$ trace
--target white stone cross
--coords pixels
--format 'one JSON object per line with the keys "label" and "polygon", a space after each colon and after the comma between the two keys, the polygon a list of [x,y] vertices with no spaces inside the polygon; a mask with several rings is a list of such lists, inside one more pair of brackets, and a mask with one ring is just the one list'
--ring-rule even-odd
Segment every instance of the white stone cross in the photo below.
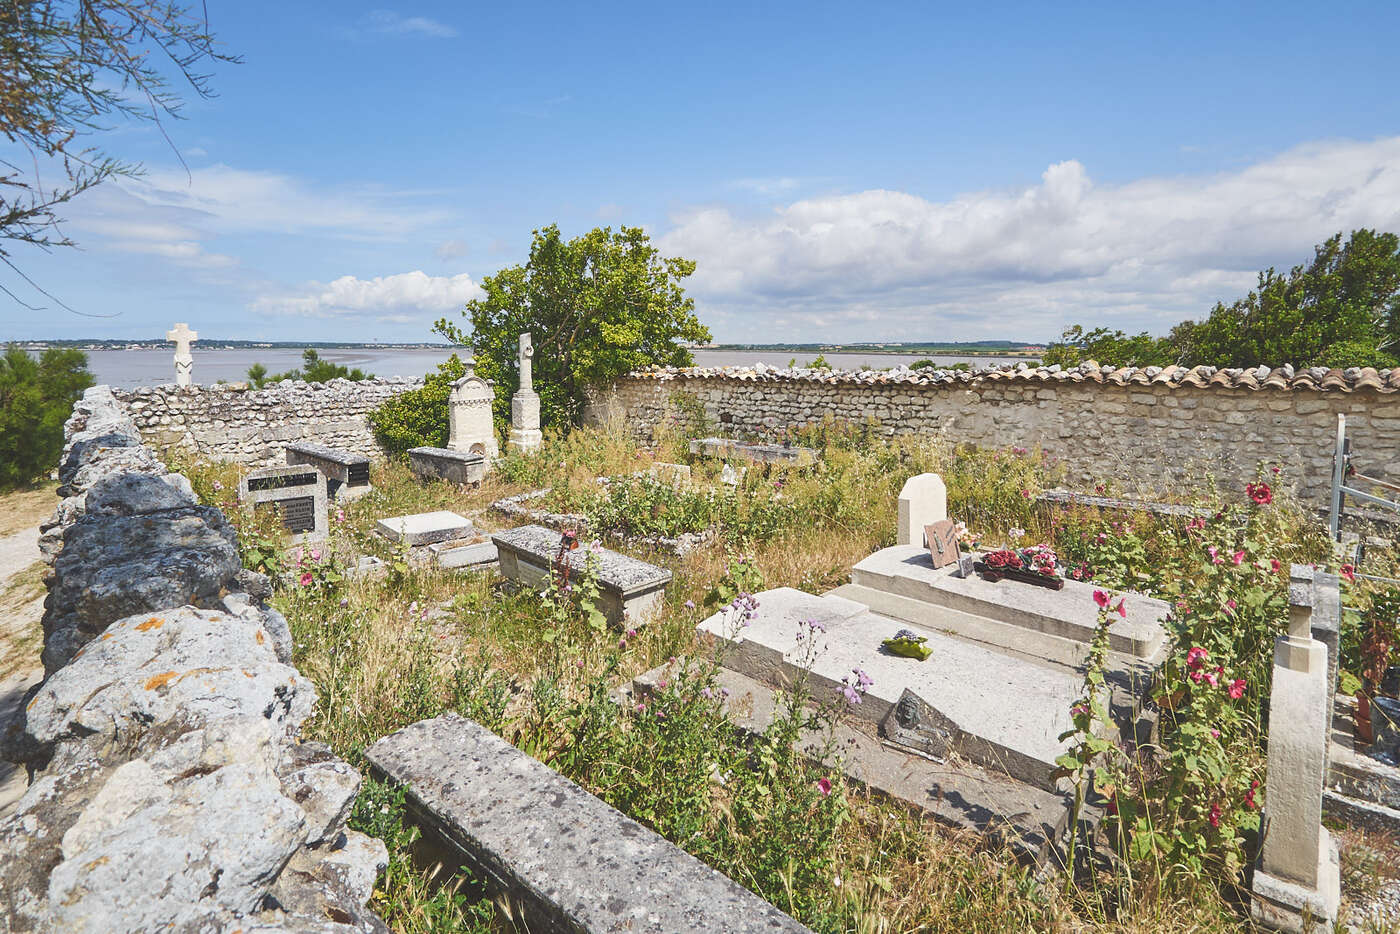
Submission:
{"label": "white stone cross", "polygon": [[174,358],[177,386],[189,386],[192,382],[192,372],[193,360],[190,351],[190,344],[198,339],[197,332],[190,330],[187,323],[176,323],[172,329],[166,333],[166,340],[176,343],[176,350]]}

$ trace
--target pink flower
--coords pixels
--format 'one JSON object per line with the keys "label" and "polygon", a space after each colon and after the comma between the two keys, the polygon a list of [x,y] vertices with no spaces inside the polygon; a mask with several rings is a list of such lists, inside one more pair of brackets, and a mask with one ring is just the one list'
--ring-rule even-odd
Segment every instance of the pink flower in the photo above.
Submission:
{"label": "pink flower", "polygon": [[299,582],[301,587],[309,587],[313,582],[313,575],[308,570],[300,576]]}
{"label": "pink flower", "polygon": [[1353,565],[1349,564],[1345,564],[1341,566],[1339,573],[1341,577],[1350,582],[1355,582],[1355,570]]}
{"label": "pink flower", "polygon": [[832,790],[832,784],[828,778],[820,778],[815,784],[820,793],[824,796],[828,796]]}
{"label": "pink flower", "polygon": [[1031,492],[1027,489],[1022,489],[1021,492],[1022,497],[1027,499],[1031,498]]}
{"label": "pink flower", "polygon": [[850,706],[858,705],[862,702],[859,694],[855,688],[850,685],[844,685],[840,690],[846,701]]}
{"label": "pink flower", "polygon": [[1234,611],[1237,607],[1236,601],[1230,599],[1225,602],[1227,607],[1230,611]]}
{"label": "pink flower", "polygon": [[1102,590],[1095,590],[1093,596],[1096,603],[1100,608],[1107,608],[1110,598],[1108,593]]}
{"label": "pink flower", "polygon": [[1244,693],[1246,688],[1246,679],[1239,678],[1232,681],[1228,687],[1228,693],[1230,698],[1236,700],[1240,699]]}
{"label": "pink flower", "polygon": [[1245,557],[1245,553],[1242,549],[1237,551],[1232,554],[1232,563],[1237,566],[1241,565]]}
{"label": "pink flower", "polygon": [[1247,484],[1247,494],[1254,503],[1261,506],[1270,504],[1272,501],[1272,492],[1270,487],[1267,483],[1260,482]]}
{"label": "pink flower", "polygon": [[1187,658],[1187,665],[1189,669],[1194,670],[1200,668],[1209,657],[1208,651],[1199,646],[1194,646],[1188,651]]}
{"label": "pink flower", "polygon": [[1120,617],[1126,618],[1125,598],[1121,598],[1115,608]]}
{"label": "pink flower", "polygon": [[1275,559],[1271,559],[1271,568],[1272,572],[1277,573],[1281,570],[1281,565],[1278,559],[1274,558]]}
{"label": "pink flower", "polygon": [[1212,805],[1208,816],[1208,820],[1213,828],[1217,828],[1220,826],[1221,812],[1220,804],[1218,802]]}
{"label": "pink flower", "polygon": [[687,600],[683,605],[685,609],[690,610],[694,610],[696,606],[693,600]]}
{"label": "pink flower", "polygon": [[1218,556],[1218,549],[1213,544],[1206,549],[1211,558],[1213,563],[1218,564],[1222,563],[1222,559]]}
{"label": "pink flower", "polygon": [[1218,739],[1221,735],[1219,730],[1213,728],[1209,731],[1212,739]]}

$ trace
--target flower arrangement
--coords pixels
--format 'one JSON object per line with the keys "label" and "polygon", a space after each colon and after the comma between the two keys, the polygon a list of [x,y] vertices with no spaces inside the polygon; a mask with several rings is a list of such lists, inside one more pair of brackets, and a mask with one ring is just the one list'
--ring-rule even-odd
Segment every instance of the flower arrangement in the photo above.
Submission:
{"label": "flower arrangement", "polygon": [[1009,569],[1020,569],[1024,567],[1024,562],[1017,552],[1007,549],[1002,549],[985,553],[981,563],[988,568],[996,570]]}
{"label": "flower arrangement", "polygon": [[905,657],[914,658],[920,661],[926,660],[932,655],[932,650],[925,645],[927,638],[916,634],[909,629],[901,629],[893,636],[882,641],[882,646],[893,654]]}
{"label": "flower arrangement", "polygon": [[1004,549],[988,552],[974,566],[987,580],[995,582],[1005,577],[1024,582],[1031,583],[1057,590],[1063,587],[1064,579],[1058,572],[1059,559],[1055,551],[1047,544],[1041,544],[1021,550]]}

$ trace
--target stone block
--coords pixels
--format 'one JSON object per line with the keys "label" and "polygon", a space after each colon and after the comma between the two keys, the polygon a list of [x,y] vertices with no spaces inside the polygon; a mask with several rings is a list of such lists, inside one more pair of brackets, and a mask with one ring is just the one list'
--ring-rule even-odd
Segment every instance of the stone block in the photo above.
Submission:
{"label": "stone block", "polygon": [[600,609],[615,626],[626,620],[633,625],[641,625],[662,606],[665,588],[672,578],[671,571],[605,548],[579,548],[561,551],[562,533],[542,526],[529,525],[492,535],[492,542],[497,546],[502,576],[529,586],[542,587],[548,584],[552,573],[566,568],[572,575],[585,571],[592,556],[600,595]]}
{"label": "stone block", "polygon": [[328,519],[327,510],[328,490],[325,476],[317,468],[303,465],[282,466],[252,470],[240,480],[239,491],[240,500],[256,509],[271,507],[277,510],[284,526],[291,533],[294,543],[324,539],[328,534]]}
{"label": "stone block", "polygon": [[375,773],[408,788],[408,810],[454,861],[467,866],[492,889],[492,894],[522,909],[526,929],[539,931],[640,932],[724,931],[733,934],[800,933],[809,930],[753,894],[472,721],[451,714],[412,725],[375,743],[364,753]]}
{"label": "stone block", "polygon": [[315,467],[326,477],[328,496],[337,499],[353,499],[370,491],[370,461],[368,457],[313,442],[302,441],[289,444],[285,450],[287,465],[307,465]]}
{"label": "stone block", "polygon": [[752,443],[723,438],[713,437],[693,440],[688,444],[691,455],[719,458],[739,458],[755,462],[784,463],[796,466],[807,466],[816,462],[818,452],[809,448],[777,444]]}
{"label": "stone block", "polygon": [[489,468],[489,460],[485,454],[456,451],[444,448],[420,447],[408,450],[411,471],[421,481],[440,480],[460,485],[477,483],[484,477]]}
{"label": "stone block", "polygon": [[470,537],[475,531],[471,521],[457,514],[449,511],[438,511],[428,513],[407,515],[378,520],[375,531],[393,541],[415,546]]}
{"label": "stone block", "polygon": [[464,568],[469,569],[485,567],[494,564],[498,561],[498,550],[496,545],[483,535],[472,539],[461,539],[439,542],[429,546],[429,550],[439,567],[451,569]]}
{"label": "stone block", "polygon": [[924,530],[926,526],[947,518],[947,491],[943,480],[937,473],[925,473],[908,478],[899,493],[898,510],[897,543],[903,545],[926,545]]}

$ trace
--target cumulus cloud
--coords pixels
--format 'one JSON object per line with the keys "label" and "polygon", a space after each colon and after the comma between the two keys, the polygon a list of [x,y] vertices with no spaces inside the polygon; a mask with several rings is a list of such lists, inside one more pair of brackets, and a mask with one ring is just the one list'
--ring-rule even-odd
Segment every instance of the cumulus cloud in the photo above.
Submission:
{"label": "cumulus cloud", "polygon": [[1363,226],[1400,229],[1400,138],[1308,144],[1236,171],[1211,175],[1147,178],[1123,184],[1095,185],[1086,166],[1072,159],[1048,166],[1038,184],[1017,190],[976,192],[937,202],[899,191],[877,190],[800,200],[758,216],[745,216],[720,206],[681,214],[659,244],[666,253],[698,260],[693,286],[702,315],[713,316],[720,336],[775,340],[822,336],[839,339],[1052,337],[1069,321],[1159,330],[1246,291],[1263,265],[1287,266],[1306,259],[1313,244],[1336,232]]}
{"label": "cumulus cloud", "polygon": [[326,318],[363,317],[397,323],[428,322],[439,315],[458,308],[466,302],[484,294],[468,274],[437,278],[417,270],[394,275],[362,279],[348,274],[327,283],[311,282],[296,291],[259,297],[251,305],[253,310],[261,313]]}

